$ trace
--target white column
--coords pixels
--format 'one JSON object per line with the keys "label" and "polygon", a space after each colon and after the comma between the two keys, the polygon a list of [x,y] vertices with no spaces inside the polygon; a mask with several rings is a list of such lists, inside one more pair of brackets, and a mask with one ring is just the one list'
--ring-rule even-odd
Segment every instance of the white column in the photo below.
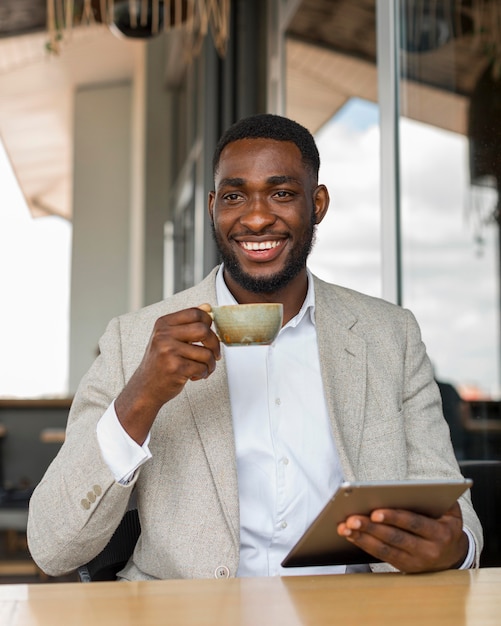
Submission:
{"label": "white column", "polygon": [[129,310],[131,196],[132,88],[130,83],[84,87],[75,93],[74,140],[74,201],[70,320],[70,363],[69,392],[74,392],[81,378],[96,357],[99,338],[111,318]]}

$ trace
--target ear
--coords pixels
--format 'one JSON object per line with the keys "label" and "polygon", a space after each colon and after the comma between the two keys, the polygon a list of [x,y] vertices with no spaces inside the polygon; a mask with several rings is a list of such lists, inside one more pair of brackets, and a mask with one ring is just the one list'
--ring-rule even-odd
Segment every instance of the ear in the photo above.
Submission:
{"label": "ear", "polygon": [[318,224],[322,221],[326,214],[329,206],[330,200],[328,191],[325,185],[322,184],[316,187],[313,194],[314,209],[315,215],[315,223]]}
{"label": "ear", "polygon": [[215,195],[215,191],[210,191],[208,195],[208,211],[211,221],[214,222],[213,212],[214,210]]}

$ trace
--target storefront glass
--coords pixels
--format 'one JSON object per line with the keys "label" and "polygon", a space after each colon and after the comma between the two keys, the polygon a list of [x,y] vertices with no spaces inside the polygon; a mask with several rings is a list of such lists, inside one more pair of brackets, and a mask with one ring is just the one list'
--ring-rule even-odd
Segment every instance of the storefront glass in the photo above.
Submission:
{"label": "storefront glass", "polygon": [[416,2],[403,0],[400,4],[400,166],[403,304],[416,313],[439,381],[443,381],[444,408],[453,433],[457,433],[456,448],[458,456],[501,458],[499,299],[500,262],[499,257],[499,186],[501,182],[501,43],[498,27],[499,2]]}
{"label": "storefront glass", "polygon": [[389,172],[387,155],[382,161],[382,143],[388,139],[380,130],[391,113],[384,108],[393,87],[386,60],[381,57],[381,34],[394,44],[395,72],[396,149],[390,183],[394,187],[397,246],[396,267],[398,302],[415,312],[441,388],[458,458],[501,459],[500,287],[500,204],[498,191],[501,181],[501,14],[498,1],[448,0],[444,2],[392,0],[390,11],[386,0],[332,1],[301,0],[287,30],[286,114],[307,126],[316,135],[322,158],[321,181],[328,185],[332,206],[319,231],[310,266],[322,278],[377,296],[385,297],[383,260],[382,227],[389,206],[379,200]]}

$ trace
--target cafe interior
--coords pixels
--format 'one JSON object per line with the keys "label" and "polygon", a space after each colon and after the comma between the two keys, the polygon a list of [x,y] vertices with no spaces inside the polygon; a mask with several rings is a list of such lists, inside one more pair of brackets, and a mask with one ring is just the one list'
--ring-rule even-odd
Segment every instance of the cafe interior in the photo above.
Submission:
{"label": "cafe interior", "polygon": [[[42,314],[31,321],[34,340],[7,343],[12,327],[3,330],[0,357],[3,375],[0,381],[0,622],[10,624],[62,624],[45,614],[43,589],[54,588],[54,601],[69,611],[72,603],[58,583],[85,589],[78,571],[60,579],[47,576],[31,561],[25,537],[29,496],[64,441],[66,419],[78,383],[95,358],[98,341],[111,318],[163,299],[200,281],[218,262],[207,211],[207,196],[212,187],[211,155],[220,135],[235,120],[262,111],[286,115],[306,126],[318,140],[322,177],[332,198],[329,217],[318,233],[310,267],[319,277],[393,302],[414,311],[434,368],[455,453],[464,475],[473,479],[472,500],[484,527],[485,547],[478,572],[457,584],[447,578],[420,578],[418,586],[433,598],[439,587],[447,604],[441,624],[499,624],[501,603],[493,590],[501,584],[501,368],[501,2],[497,0],[313,0],[2,0],[0,7],[0,141],[23,202],[14,204],[0,187],[1,211],[22,212],[31,225],[54,224],[54,230],[39,228],[36,248],[21,238],[17,251],[36,266],[35,248],[48,255],[53,247],[62,273],[44,273],[39,306],[56,324],[45,325]],[[275,581],[268,583],[274,599],[259,623],[329,624],[322,595],[354,592],[347,579],[334,590],[324,581]],[[222,623],[256,623],[251,608],[267,591],[256,581],[231,586],[232,602],[216,587],[196,587],[208,606],[203,619],[189,601],[192,587],[180,587],[174,611],[192,616],[194,624],[218,615]],[[360,587],[371,611],[398,592],[410,601],[416,591],[408,577],[390,587],[360,575]],[[4,303],[21,322],[21,292],[33,292],[35,286],[6,280]],[[161,609],[163,589],[152,585],[142,599],[152,611]],[[405,623],[421,623],[434,615],[420,603]],[[111,582],[106,588],[117,605],[133,601]],[[34,353],[32,374],[25,363],[27,350]],[[75,602],[83,606],[87,591],[76,591]],[[341,615],[349,618],[354,608],[342,606]]]}

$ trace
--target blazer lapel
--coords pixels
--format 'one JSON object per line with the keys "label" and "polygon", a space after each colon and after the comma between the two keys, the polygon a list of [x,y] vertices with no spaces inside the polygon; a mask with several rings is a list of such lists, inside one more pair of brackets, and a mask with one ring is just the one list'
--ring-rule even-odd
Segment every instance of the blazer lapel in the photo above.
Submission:
{"label": "blazer lapel", "polygon": [[186,385],[185,389],[188,399],[213,477],[215,486],[236,547],[238,548],[240,539],[238,487],[236,468],[236,460],[232,419],[225,363],[223,358],[218,363],[214,372],[209,378],[192,384]]}
{"label": "blazer lapel", "polygon": [[334,436],[344,473],[344,478],[351,480],[355,479],[363,428],[367,378],[367,353],[366,342],[352,331],[357,321],[352,312],[339,302],[334,291],[325,289],[322,282],[315,279],[316,318],[317,336],[324,388]]}
{"label": "blazer lapel", "polygon": [[[213,478],[214,483],[237,553],[240,540],[238,486],[233,429],[225,363],[223,358],[217,365],[213,374],[206,379],[186,384],[184,389],[206,456]],[[180,303],[185,306],[196,306],[204,302],[216,303],[215,278],[219,267],[215,267],[203,281],[187,293],[186,300]]]}

